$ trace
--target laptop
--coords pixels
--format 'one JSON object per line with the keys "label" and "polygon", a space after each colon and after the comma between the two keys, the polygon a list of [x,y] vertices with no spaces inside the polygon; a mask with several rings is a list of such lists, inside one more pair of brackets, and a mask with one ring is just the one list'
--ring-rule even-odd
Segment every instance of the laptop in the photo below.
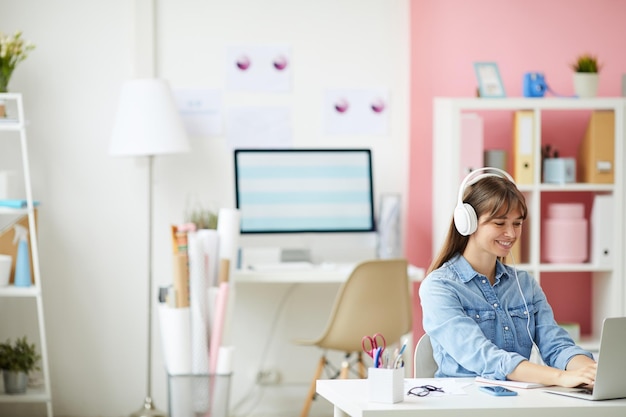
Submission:
{"label": "laptop", "polygon": [[604,400],[622,398],[626,398],[626,317],[617,317],[615,318],[606,318],[603,323],[600,346],[600,351],[597,362],[597,367],[596,380],[593,388],[552,388],[544,390],[545,392],[589,400]]}

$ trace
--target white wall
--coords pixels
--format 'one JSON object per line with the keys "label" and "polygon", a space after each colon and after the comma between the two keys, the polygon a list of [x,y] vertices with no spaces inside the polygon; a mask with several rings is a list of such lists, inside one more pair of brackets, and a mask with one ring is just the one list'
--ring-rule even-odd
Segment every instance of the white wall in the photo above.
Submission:
{"label": "white wall", "polygon": [[[124,416],[137,409],[145,396],[147,264],[147,173],[145,161],[107,156],[109,137],[121,83],[133,74],[133,3],[126,0],[95,1],[57,0],[52,2],[0,0],[0,31],[23,30],[25,38],[37,43],[37,49],[18,67],[9,89],[23,93],[29,126],[30,154],[35,198],[42,201],[39,220],[39,236],[46,322],[55,416]],[[386,192],[406,194],[408,177],[409,75],[408,0],[324,0],[314,1],[272,0],[156,0],[157,75],[169,80],[174,88],[225,88],[223,58],[227,44],[289,44],[294,58],[293,91],[286,94],[255,94],[223,92],[225,113],[230,105],[285,105],[292,109],[294,147],[369,147],[373,149],[376,196]],[[167,284],[171,279],[169,224],[182,221],[189,196],[224,207],[234,206],[232,158],[225,137],[194,138],[190,155],[158,157],[155,164],[154,284]],[[355,88],[388,87],[391,101],[390,131],[388,136],[324,136],[321,127],[321,101],[325,88]],[[153,392],[157,406],[167,408],[165,377],[156,330],[154,336]],[[43,408],[0,404],[0,415],[43,415]],[[324,321],[330,292],[312,292],[320,299],[320,320]],[[310,367],[288,377],[293,381],[307,382],[315,364]],[[232,384],[234,401],[246,393],[243,384]],[[300,408],[297,402],[286,414],[294,414]],[[0,319],[0,338],[4,338],[2,324]]]}

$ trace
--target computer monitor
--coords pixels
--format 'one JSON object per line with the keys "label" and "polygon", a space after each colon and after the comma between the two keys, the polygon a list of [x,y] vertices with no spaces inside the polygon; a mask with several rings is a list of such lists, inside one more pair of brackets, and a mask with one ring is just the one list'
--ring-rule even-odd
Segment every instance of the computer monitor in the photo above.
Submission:
{"label": "computer monitor", "polygon": [[241,234],[375,232],[373,183],[372,176],[372,158],[370,149],[239,149],[234,151],[236,207],[241,211]]}

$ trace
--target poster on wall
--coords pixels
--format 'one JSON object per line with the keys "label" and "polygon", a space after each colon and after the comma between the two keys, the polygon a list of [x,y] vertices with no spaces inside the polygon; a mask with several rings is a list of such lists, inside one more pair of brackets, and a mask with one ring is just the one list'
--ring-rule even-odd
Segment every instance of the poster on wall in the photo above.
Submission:
{"label": "poster on wall", "polygon": [[376,89],[330,89],[325,92],[323,101],[324,133],[330,135],[384,135],[388,134],[389,95],[387,89],[380,88]]}
{"label": "poster on wall", "polygon": [[226,81],[227,89],[233,91],[266,92],[289,92],[291,88],[292,68],[293,68],[290,47],[278,45],[244,45],[242,46],[228,46],[226,54]]}
{"label": "poster on wall", "polygon": [[175,100],[186,130],[190,137],[213,137],[222,135],[222,116],[221,91],[213,89],[202,89],[175,89],[174,94]]}
{"label": "poster on wall", "polygon": [[227,120],[227,130],[226,134],[228,142],[232,149],[255,148],[288,148],[292,147],[291,111],[289,107],[275,106],[264,107],[258,106],[246,106],[242,107],[233,107],[228,109]]}

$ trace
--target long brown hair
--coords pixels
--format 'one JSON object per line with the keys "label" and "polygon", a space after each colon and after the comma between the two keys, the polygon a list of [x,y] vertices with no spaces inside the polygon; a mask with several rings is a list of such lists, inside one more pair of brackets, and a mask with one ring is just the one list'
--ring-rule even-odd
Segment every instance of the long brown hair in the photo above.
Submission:
{"label": "long brown hair", "polygon": [[[527,207],[524,195],[519,190],[515,184],[506,178],[498,176],[488,176],[467,187],[464,193],[463,202],[471,205],[474,209],[478,219],[487,212],[490,220],[496,217],[505,215],[515,209],[519,209],[522,220],[527,218]],[[455,255],[464,251],[469,240],[469,236],[463,236],[457,231],[452,218],[444,244],[428,269],[427,275],[441,266]]]}

